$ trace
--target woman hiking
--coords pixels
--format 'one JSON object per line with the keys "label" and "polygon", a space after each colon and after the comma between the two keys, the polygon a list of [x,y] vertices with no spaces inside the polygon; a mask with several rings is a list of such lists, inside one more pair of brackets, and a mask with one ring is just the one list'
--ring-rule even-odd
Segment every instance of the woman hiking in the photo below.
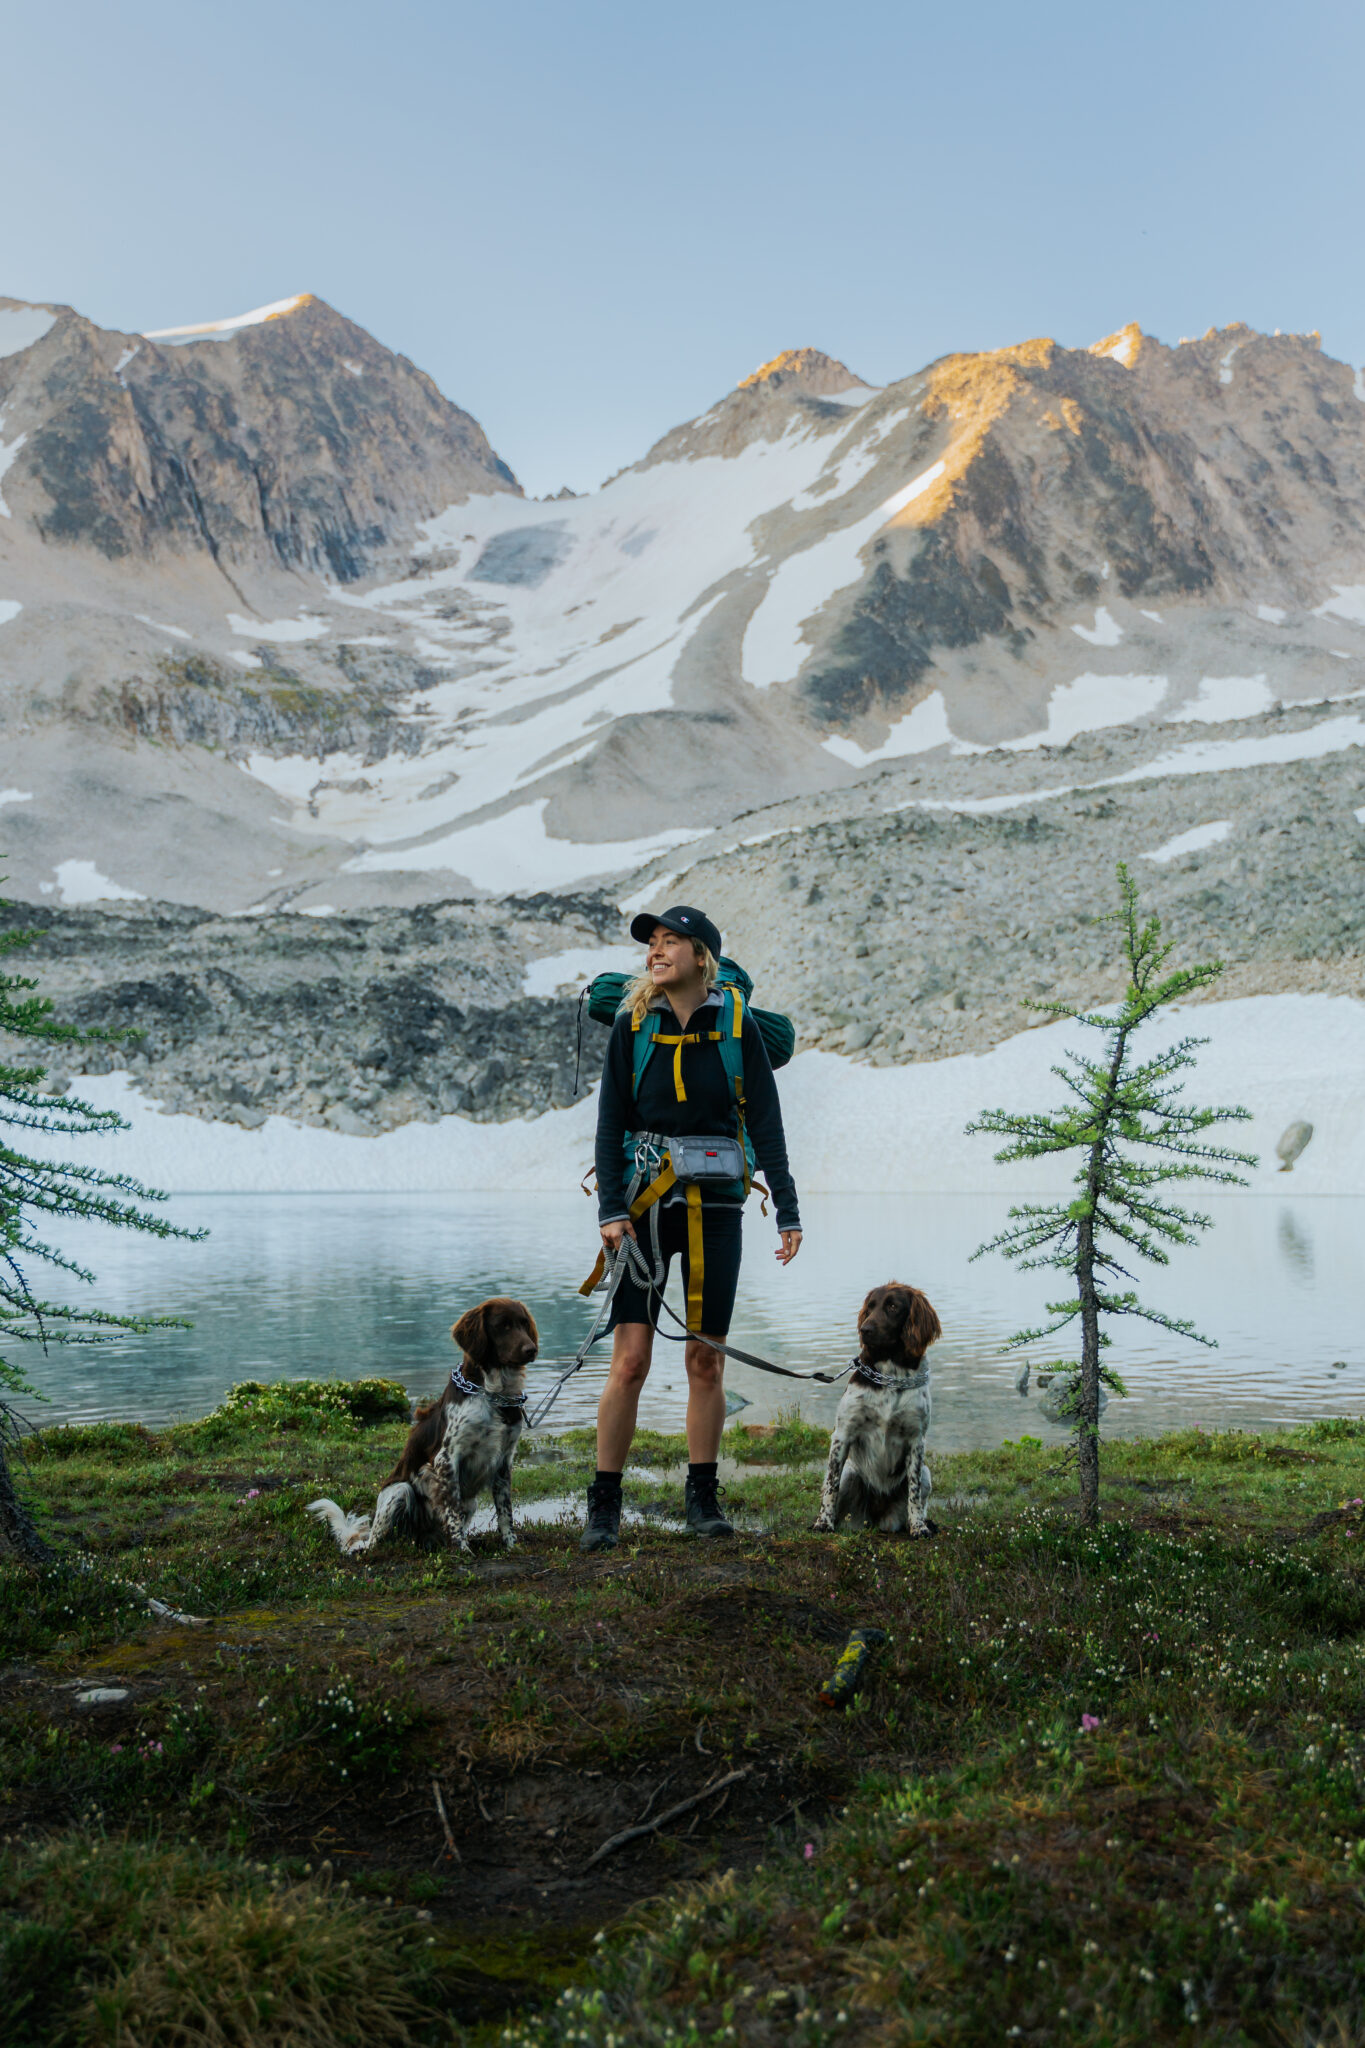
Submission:
{"label": "woman hiking", "polygon": [[[775,1082],[764,1041],[746,1005],[717,987],[722,940],[715,923],[694,907],[679,906],[658,915],[643,912],[631,922],[631,936],[647,946],[644,972],[627,988],[608,1043],[599,1098],[595,1153],[601,1237],[609,1260],[629,1236],[658,1281],[646,1287],[632,1266],[618,1281],[609,1322],[614,1350],[597,1417],[597,1464],[581,1546],[586,1552],[615,1547],[619,1535],[622,1475],[634,1434],[640,1393],[648,1373],[664,1284],[675,1253],[681,1255],[688,1305],[685,1363],[688,1380],[686,1518],[691,1533],[720,1538],[735,1533],[717,1503],[717,1459],[726,1414],[722,1354],[714,1346],[728,1334],[740,1267],[742,1206],[749,1182],[742,1147],[745,1131],[775,1201],[781,1264],[795,1257],[802,1237]],[[740,1063],[721,1054],[721,1022],[739,1039]],[[669,1139],[693,1140],[671,1154]]]}

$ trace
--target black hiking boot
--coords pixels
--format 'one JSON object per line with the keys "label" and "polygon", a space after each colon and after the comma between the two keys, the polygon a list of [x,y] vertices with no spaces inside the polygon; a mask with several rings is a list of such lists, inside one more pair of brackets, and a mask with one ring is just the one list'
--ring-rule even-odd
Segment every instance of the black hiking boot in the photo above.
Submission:
{"label": "black hiking boot", "polygon": [[622,1501],[620,1487],[609,1488],[595,1480],[588,1488],[587,1498],[588,1512],[587,1521],[580,1540],[580,1548],[584,1553],[615,1548],[619,1539]]}
{"label": "black hiking boot", "polygon": [[689,1474],[685,1488],[685,1512],[687,1527],[690,1533],[706,1538],[724,1538],[733,1536],[736,1532],[719,1507],[717,1480],[713,1477],[695,1478]]}

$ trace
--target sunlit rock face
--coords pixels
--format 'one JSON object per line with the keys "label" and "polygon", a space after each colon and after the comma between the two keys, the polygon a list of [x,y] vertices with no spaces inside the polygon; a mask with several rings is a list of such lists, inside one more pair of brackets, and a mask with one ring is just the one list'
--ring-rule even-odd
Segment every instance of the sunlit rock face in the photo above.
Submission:
{"label": "sunlit rock face", "polygon": [[[308,295],[156,336],[105,332],[68,308],[0,301],[0,834],[10,892],[31,902],[170,901],[232,914],[413,908],[433,901],[608,889],[623,897],[718,858],[717,891],[750,840],[854,819],[867,804],[979,801],[1085,779],[1042,755],[1097,746],[1115,775],[1220,734],[1256,742],[1365,682],[1365,384],[1308,336],[1262,336],[1238,325],[1170,348],[1129,326],[1079,351],[1045,340],[947,358],[880,388],[813,346],[778,354],[592,494],[529,503],[477,424],[411,364]],[[1164,839],[1232,819],[1221,801],[1205,817],[1171,806]],[[779,939],[799,905],[763,882],[756,894]],[[1042,844],[1000,832],[1020,863]],[[848,846],[855,897],[873,886]]]}
{"label": "sunlit rock face", "polygon": [[0,299],[0,330],[51,316],[33,343],[0,359],[0,396],[6,441],[24,437],[6,483],[12,515],[53,544],[88,547],[111,561],[203,555],[226,567],[282,567],[353,583],[387,547],[412,537],[415,522],[476,491],[518,491],[514,477],[493,453],[476,421],[441,397],[429,378],[314,296],[304,295],[237,323],[211,323],[151,337],[104,331],[68,307],[38,308]]}

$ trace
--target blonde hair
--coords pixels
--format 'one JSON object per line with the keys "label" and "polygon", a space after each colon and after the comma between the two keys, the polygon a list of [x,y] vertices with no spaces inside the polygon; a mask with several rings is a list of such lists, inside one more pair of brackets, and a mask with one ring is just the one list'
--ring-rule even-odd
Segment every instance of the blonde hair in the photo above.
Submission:
{"label": "blonde hair", "polygon": [[[631,981],[626,987],[617,1014],[628,1013],[637,1026],[651,1007],[661,1006],[667,999],[664,992],[656,988],[649,973],[645,972]],[[694,953],[702,968],[704,989],[709,994],[719,979],[720,973],[719,962],[702,940],[691,939]]]}

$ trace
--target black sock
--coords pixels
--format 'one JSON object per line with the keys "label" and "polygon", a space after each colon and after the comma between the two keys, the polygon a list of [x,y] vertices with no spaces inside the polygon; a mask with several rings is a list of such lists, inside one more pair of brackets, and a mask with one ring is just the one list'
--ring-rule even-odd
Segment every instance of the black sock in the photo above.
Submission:
{"label": "black sock", "polygon": [[595,1479],[595,1486],[599,1494],[620,1496],[622,1488],[622,1471],[605,1471],[597,1469]]}
{"label": "black sock", "polygon": [[713,1482],[717,1479],[718,1464],[715,1460],[708,1462],[701,1462],[693,1461],[689,1462],[689,1479],[695,1483],[709,1481]]}

